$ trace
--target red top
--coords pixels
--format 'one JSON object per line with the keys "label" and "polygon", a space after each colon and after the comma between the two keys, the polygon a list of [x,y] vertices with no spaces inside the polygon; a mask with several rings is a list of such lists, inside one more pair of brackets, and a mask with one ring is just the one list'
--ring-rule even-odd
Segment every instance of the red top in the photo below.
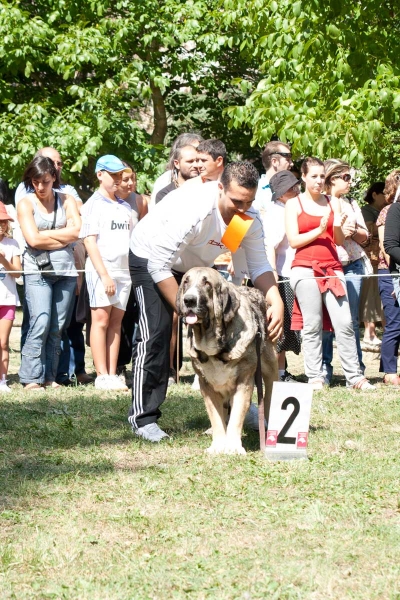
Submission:
{"label": "red top", "polygon": [[[312,268],[321,294],[329,290],[337,297],[345,296],[346,292],[341,282],[335,274],[335,270],[343,271],[342,266],[339,260],[333,238],[333,228],[334,214],[330,203],[330,199],[326,196],[330,210],[327,227],[325,231],[316,239],[305,246],[297,249],[292,265],[292,267],[303,267]],[[301,213],[298,216],[298,221],[299,233],[306,233],[320,226],[322,217],[310,215],[304,211],[300,198],[298,198],[301,209]],[[292,315],[291,330],[301,330],[303,327],[303,320],[299,304],[295,296]],[[323,330],[332,331],[332,327],[328,313],[324,303],[323,305]]]}
{"label": "red top", "polygon": [[[316,239],[305,246],[297,249],[293,260],[292,267],[313,267],[312,263],[316,261],[319,267],[335,269],[342,271],[342,266],[339,260],[333,236],[333,228],[334,214],[329,200],[326,196],[330,210],[327,227],[325,231]],[[314,216],[309,214],[304,211],[300,198],[298,198],[301,209],[301,213],[298,216],[298,226],[300,234],[306,233],[320,226],[322,216]]]}

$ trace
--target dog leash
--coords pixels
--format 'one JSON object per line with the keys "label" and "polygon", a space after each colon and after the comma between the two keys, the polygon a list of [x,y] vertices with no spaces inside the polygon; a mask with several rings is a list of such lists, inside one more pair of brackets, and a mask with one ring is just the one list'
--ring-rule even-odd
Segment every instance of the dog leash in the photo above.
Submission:
{"label": "dog leash", "polygon": [[263,386],[262,382],[261,359],[261,332],[262,331],[258,330],[256,336],[256,345],[257,363],[255,375],[255,381],[257,390],[258,400],[258,413],[259,427],[260,445],[260,449],[263,453],[265,450],[265,418],[264,405]]}

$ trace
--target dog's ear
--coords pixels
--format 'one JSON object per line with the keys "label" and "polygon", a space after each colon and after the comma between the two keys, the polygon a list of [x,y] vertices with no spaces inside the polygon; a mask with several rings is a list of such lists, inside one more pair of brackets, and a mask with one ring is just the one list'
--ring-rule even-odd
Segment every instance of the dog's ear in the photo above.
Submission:
{"label": "dog's ear", "polygon": [[231,321],[234,317],[238,310],[240,306],[240,298],[233,284],[228,285],[224,280],[221,286],[220,300],[222,308],[222,318],[225,325]]}
{"label": "dog's ear", "polygon": [[188,283],[191,276],[185,275],[183,278],[179,287],[176,299],[176,308],[178,315],[182,315],[184,313],[183,296],[188,287]]}

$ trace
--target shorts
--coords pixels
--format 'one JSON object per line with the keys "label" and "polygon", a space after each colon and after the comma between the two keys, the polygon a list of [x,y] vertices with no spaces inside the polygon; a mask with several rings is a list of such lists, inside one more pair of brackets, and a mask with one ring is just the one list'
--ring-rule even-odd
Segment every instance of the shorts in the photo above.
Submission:
{"label": "shorts", "polygon": [[90,271],[86,271],[85,275],[89,298],[89,303],[91,308],[97,308],[109,306],[114,306],[125,311],[129,298],[131,287],[131,280],[129,274],[112,278],[116,285],[116,292],[113,296],[109,296],[105,293],[104,286],[97,272]]}
{"label": "shorts", "polygon": [[10,306],[4,305],[6,306],[0,306],[0,320],[4,319],[5,320],[6,320],[14,321],[15,318],[16,306]]}

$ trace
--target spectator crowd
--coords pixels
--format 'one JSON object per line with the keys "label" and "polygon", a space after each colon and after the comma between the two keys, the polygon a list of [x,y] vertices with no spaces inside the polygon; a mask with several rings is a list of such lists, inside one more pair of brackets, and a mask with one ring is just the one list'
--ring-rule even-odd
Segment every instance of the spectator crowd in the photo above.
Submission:
{"label": "spectator crowd", "polygon": [[[0,393],[12,390],[7,383],[9,359],[9,340],[17,306],[22,302],[20,381],[28,392],[69,385],[93,383],[98,390],[128,391],[127,368],[132,359],[132,402],[128,419],[135,434],[154,443],[169,436],[157,425],[168,386],[176,383],[181,365],[181,330],[175,310],[176,293],[184,272],[195,266],[215,267],[235,284],[254,286],[264,292],[268,306],[267,326],[270,337],[276,342],[280,381],[296,381],[288,369],[288,353],[303,354],[305,376],[316,391],[332,384],[334,339],[347,387],[365,391],[376,389],[366,378],[363,349],[380,349],[384,385],[400,386],[397,364],[400,336],[400,169],[389,173],[385,182],[375,182],[366,192],[363,207],[352,197],[351,186],[354,171],[343,160],[308,157],[295,169],[289,144],[270,141],[262,152],[263,175],[248,161],[229,162],[225,144],[219,140],[205,140],[196,133],[182,133],[173,143],[165,172],[154,183],[151,199],[137,192],[135,168],[120,157],[108,155],[98,158],[95,169],[99,187],[84,204],[75,188],[62,181],[62,159],[56,148],[40,148],[26,168],[11,204],[6,183],[0,179]],[[236,215],[251,220],[237,250],[222,242]],[[86,372],[84,323],[97,377],[93,378]],[[248,425],[258,429],[258,413],[251,407],[246,418]],[[377,337],[376,322],[384,325],[382,340]],[[360,322],[364,322],[364,338],[360,337]]]}

